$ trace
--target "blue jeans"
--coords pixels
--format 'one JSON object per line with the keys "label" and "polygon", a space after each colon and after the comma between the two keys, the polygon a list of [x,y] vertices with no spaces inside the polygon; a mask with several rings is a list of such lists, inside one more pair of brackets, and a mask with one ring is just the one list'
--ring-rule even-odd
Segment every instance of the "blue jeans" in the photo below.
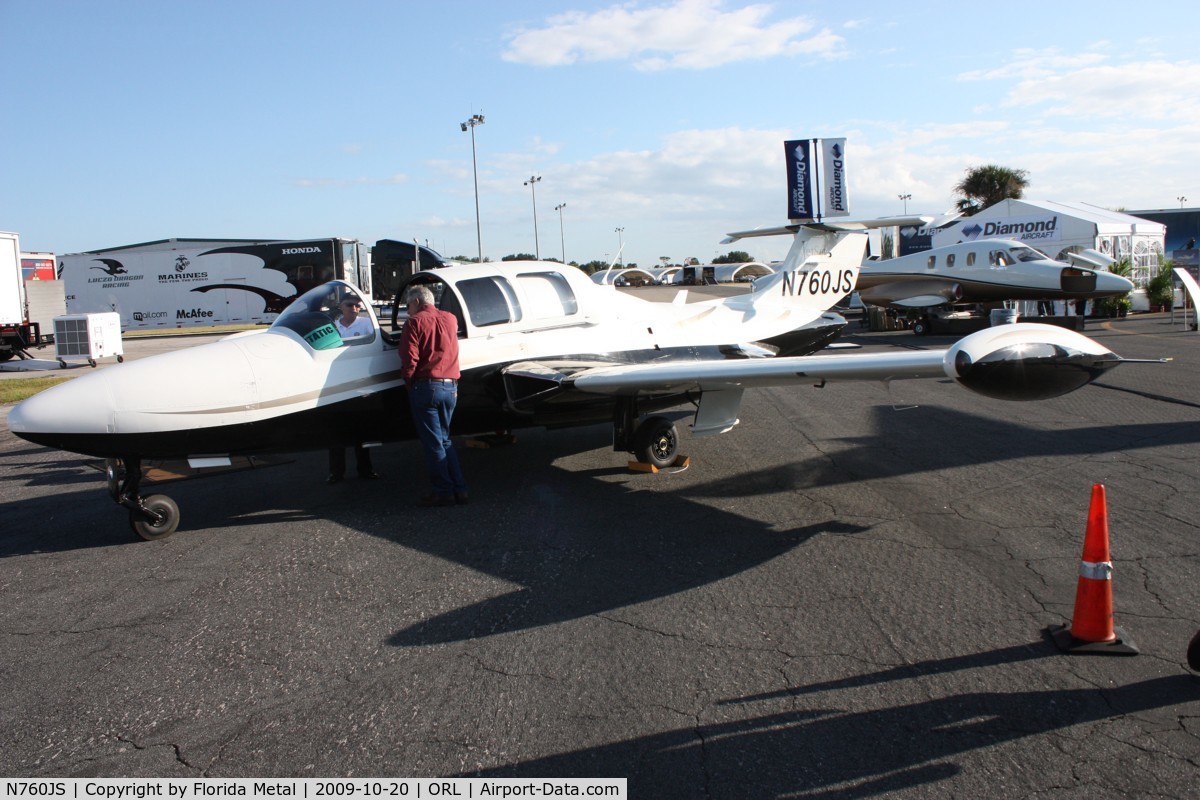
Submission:
{"label": "blue jeans", "polygon": [[444,497],[452,497],[456,492],[465,493],[467,488],[450,435],[449,429],[457,400],[457,384],[419,379],[414,379],[408,389],[410,407],[418,438],[423,447],[428,472],[435,494]]}

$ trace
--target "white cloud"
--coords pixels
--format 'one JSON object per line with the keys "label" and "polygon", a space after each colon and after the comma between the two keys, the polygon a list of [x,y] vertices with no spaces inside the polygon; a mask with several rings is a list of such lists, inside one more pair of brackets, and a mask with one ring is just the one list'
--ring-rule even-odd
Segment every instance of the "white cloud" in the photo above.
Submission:
{"label": "white cloud", "polygon": [[1045,50],[1041,51],[1024,48],[1015,50],[1011,61],[1001,66],[985,70],[968,71],[958,76],[960,80],[969,81],[1024,79],[1035,79],[1056,74],[1062,71],[1096,65],[1106,60],[1105,54],[1098,52],[1084,52],[1065,55],[1056,50]]}
{"label": "white cloud", "polygon": [[1200,70],[1195,63],[1154,61],[1120,65],[1087,67],[1019,82],[1008,95],[1004,105],[1012,107],[1048,105],[1047,113],[1055,115],[1071,115],[1093,117],[1109,117],[1123,125],[1135,124],[1144,119],[1175,119],[1200,120]]}
{"label": "white cloud", "polygon": [[794,17],[774,22],[766,21],[773,8],[767,5],[751,5],[724,12],[721,0],[677,0],[673,4],[646,8],[629,5],[614,6],[592,13],[574,11],[550,17],[543,28],[522,30],[511,37],[503,59],[536,66],[560,66],[579,62],[630,61],[637,70],[650,71],[669,69],[704,69],[740,61],[799,55],[839,56],[843,39],[826,28],[815,30],[816,24],[807,17]]}

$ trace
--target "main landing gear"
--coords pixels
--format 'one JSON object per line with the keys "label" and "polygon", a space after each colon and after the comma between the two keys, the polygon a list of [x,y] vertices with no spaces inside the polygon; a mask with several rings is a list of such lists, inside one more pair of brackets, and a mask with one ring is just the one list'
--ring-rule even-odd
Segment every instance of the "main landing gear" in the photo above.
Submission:
{"label": "main landing gear", "polygon": [[107,459],[105,465],[109,492],[115,502],[129,509],[129,522],[134,532],[143,539],[149,541],[167,537],[177,529],[181,513],[176,503],[165,495],[157,494],[142,498],[138,492],[142,475],[141,459],[137,457],[126,457],[122,459]]}
{"label": "main landing gear", "polygon": [[614,450],[632,453],[639,462],[660,469],[674,465],[678,457],[679,438],[675,424],[671,419],[660,415],[650,416],[637,423],[637,411],[636,398],[622,398],[617,404],[614,415]]}

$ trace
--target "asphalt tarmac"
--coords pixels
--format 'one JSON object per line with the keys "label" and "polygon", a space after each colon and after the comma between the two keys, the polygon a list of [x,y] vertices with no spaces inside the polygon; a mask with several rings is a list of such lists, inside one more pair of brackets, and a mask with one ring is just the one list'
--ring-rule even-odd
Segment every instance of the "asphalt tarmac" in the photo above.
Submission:
{"label": "asphalt tarmac", "polygon": [[[1158,314],[1088,325],[1087,333],[1125,357],[1173,357],[1171,364],[1125,364],[1075,394],[1045,402],[1010,403],[979,397],[942,380],[747,391],[738,428],[720,437],[681,440],[691,466],[654,475],[629,472],[606,427],[522,432],[509,448],[459,448],[471,487],[471,505],[430,510],[413,507],[425,486],[416,445],[388,445],[373,454],[384,480],[325,486],[325,453],[304,453],[278,466],[172,484],[167,490],[183,509],[180,532],[160,542],[137,541],[89,459],[30,445],[0,430],[0,775],[50,777],[625,776],[636,798],[1196,797],[1200,783],[1200,677],[1186,668],[1185,647],[1200,625],[1200,336]],[[1107,487],[1116,623],[1142,650],[1134,657],[1063,655],[1045,632],[1071,618],[1092,484]],[[951,339],[852,329],[845,339],[871,348],[944,347]]]}

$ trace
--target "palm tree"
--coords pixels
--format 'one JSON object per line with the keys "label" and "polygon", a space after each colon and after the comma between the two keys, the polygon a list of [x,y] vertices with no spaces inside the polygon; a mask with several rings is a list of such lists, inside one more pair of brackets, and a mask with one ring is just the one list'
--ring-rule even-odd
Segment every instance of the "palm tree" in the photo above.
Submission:
{"label": "palm tree", "polygon": [[965,178],[954,188],[955,193],[962,196],[957,202],[957,208],[967,216],[971,216],[994,204],[1006,199],[1020,199],[1028,183],[1026,170],[1016,170],[996,165],[986,165],[967,169]]}

